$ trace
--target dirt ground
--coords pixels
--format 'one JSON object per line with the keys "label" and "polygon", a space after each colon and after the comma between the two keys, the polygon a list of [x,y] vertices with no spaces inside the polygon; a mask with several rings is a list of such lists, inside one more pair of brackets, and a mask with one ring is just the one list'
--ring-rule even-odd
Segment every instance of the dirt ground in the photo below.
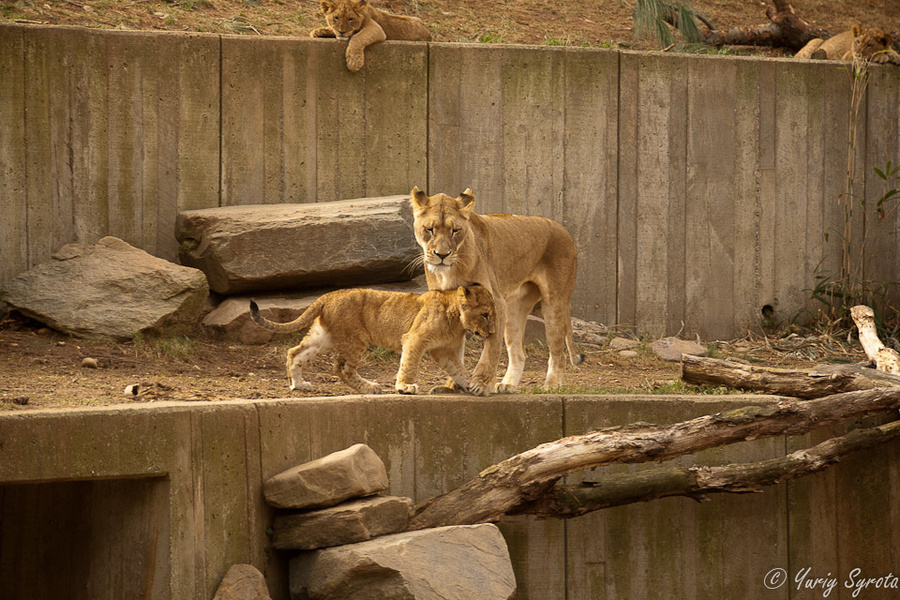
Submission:
{"label": "dirt ground", "polygon": [[[209,339],[199,330],[180,337],[138,340],[126,343],[78,339],[55,332],[14,312],[0,323],[0,411],[151,402],[165,400],[208,402],[229,399],[272,399],[343,395],[353,392],[331,373],[330,357],[320,357],[307,376],[316,389],[305,393],[289,391],[284,368],[285,351],[299,339],[283,339],[267,345],[252,346],[222,343]],[[680,381],[680,364],[663,361],[649,349],[649,340],[642,340],[634,356],[622,356],[617,349],[580,344],[587,359],[578,367],[567,367],[565,393],[729,393],[725,390],[687,386]],[[774,366],[803,368],[822,363],[860,362],[865,358],[859,345],[830,337],[783,332],[776,335],[707,344],[712,357],[737,359]],[[398,356],[374,348],[359,371],[364,377],[381,382],[390,392],[399,362]],[[547,353],[540,341],[528,345],[528,361],[521,388],[524,393],[540,393],[546,366]],[[432,360],[425,358],[419,385],[426,390],[445,379]],[[467,367],[474,367],[481,346],[470,340]],[[138,384],[137,395],[126,393],[126,387]],[[96,367],[85,366],[84,359],[96,360]]]}
{"label": "dirt ground", "polygon": [[[653,44],[635,38],[633,18],[634,0],[372,0],[374,5],[393,12],[419,16],[427,23],[436,41],[561,45],[642,49],[652,48]],[[147,0],[0,0],[0,21],[34,24],[74,25],[105,29],[195,31],[247,35],[307,36],[309,31],[323,23],[318,0],[179,0],[175,1]],[[797,14],[812,25],[834,32],[845,30],[854,22],[894,29],[900,28],[900,3],[892,0],[794,0],[792,4]],[[720,29],[766,24],[765,10],[772,2],[760,0],[692,0],[691,6],[713,20]],[[727,52],[781,54],[781,51],[731,48]]]}

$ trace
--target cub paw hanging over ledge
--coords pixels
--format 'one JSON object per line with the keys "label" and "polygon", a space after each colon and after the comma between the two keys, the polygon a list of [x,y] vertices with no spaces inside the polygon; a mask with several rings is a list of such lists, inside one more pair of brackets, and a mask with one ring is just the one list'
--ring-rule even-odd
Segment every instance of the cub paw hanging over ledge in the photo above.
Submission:
{"label": "cub paw hanging over ledge", "polygon": [[310,32],[310,37],[329,37],[343,40],[350,39],[346,52],[346,63],[349,70],[353,72],[359,71],[364,64],[364,49],[368,46],[385,40],[430,41],[431,35],[424,23],[418,18],[392,14],[373,7],[365,0],[323,0],[320,5],[329,27],[320,27]]}
{"label": "cub paw hanging over ledge", "polygon": [[892,49],[893,38],[891,34],[877,28],[865,28],[854,24],[850,29],[825,40],[818,38],[811,40],[796,54],[794,58],[840,60],[846,61],[857,60],[865,60],[883,64],[888,63],[900,65],[900,55]]}

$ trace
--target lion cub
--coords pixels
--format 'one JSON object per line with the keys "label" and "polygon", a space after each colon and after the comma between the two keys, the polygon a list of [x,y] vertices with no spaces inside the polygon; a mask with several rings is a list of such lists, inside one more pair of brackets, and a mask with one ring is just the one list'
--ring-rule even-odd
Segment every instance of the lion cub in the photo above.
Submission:
{"label": "lion cub", "polygon": [[794,58],[840,60],[844,61],[859,60],[866,60],[876,63],[887,63],[900,64],[900,55],[892,49],[893,38],[890,34],[876,28],[864,28],[854,24],[849,31],[842,32],[826,40],[818,38],[811,40],[796,54]]}
{"label": "lion cub", "polygon": [[416,394],[418,390],[416,383],[420,360],[427,351],[460,388],[484,396],[486,389],[471,386],[459,353],[467,331],[486,338],[493,334],[495,329],[495,310],[492,296],[486,288],[478,284],[447,291],[430,291],[419,295],[407,293],[362,289],[339,290],[321,296],[298,318],[288,323],[275,323],[261,316],[256,301],[250,304],[252,319],[263,328],[278,332],[292,332],[311,327],[302,342],[287,352],[287,369],[291,390],[311,390],[311,384],[303,379],[302,368],[321,352],[334,348],[336,352],[334,372],[347,384],[361,394],[376,394],[382,391],[378,383],[366,380],[359,375],[357,369],[364,352],[371,344],[402,352],[395,388],[400,393]]}
{"label": "lion cub", "polygon": [[310,37],[329,37],[343,40],[350,39],[345,55],[348,69],[353,72],[359,71],[364,66],[364,50],[367,46],[386,40],[431,41],[431,34],[420,18],[392,14],[370,6],[366,0],[322,0],[321,9],[325,16],[328,27],[319,27],[310,32]]}

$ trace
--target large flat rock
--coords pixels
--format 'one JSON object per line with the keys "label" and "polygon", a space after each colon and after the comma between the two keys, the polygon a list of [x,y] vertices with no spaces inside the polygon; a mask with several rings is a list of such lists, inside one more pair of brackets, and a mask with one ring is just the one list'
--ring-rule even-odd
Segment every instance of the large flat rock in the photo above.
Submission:
{"label": "large flat rock", "polygon": [[213,291],[228,295],[256,292],[305,289],[317,287],[344,287],[407,280],[421,273],[410,266],[420,252],[415,240],[408,197],[404,195],[323,203],[238,206],[186,211],[179,214],[176,225],[176,236],[180,244],[179,255],[182,264],[203,270]]}
{"label": "large flat rock", "polygon": [[142,332],[156,332],[196,322],[209,292],[205,276],[200,270],[174,264],[155,257],[115,237],[104,237],[95,244],[67,244],[53,254],[51,260],[39,265],[8,282],[0,297],[23,313],[59,331],[81,337],[109,337],[125,341]]}
{"label": "large flat rock", "polygon": [[390,598],[394,600],[507,600],[515,594],[516,582],[505,540],[497,527],[491,524],[444,527],[384,536],[365,542],[303,553],[290,561],[291,600],[365,600],[375,598]]}

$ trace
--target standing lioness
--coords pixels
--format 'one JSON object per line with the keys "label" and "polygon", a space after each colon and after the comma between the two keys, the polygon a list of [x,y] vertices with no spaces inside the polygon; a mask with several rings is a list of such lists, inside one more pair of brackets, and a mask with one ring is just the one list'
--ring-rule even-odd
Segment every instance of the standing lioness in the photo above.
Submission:
{"label": "standing lioness", "polygon": [[[500,387],[501,391],[514,391],[521,380],[525,361],[523,338],[527,316],[540,300],[550,354],[545,387],[559,387],[562,383],[566,348],[573,365],[580,363],[584,356],[575,353],[570,316],[570,301],[576,278],[576,248],[568,232],[557,222],[541,217],[510,215],[479,215],[473,210],[474,196],[469,188],[456,199],[441,193],[430,197],[416,187],[411,192],[416,240],[423,250],[427,283],[430,289],[449,290],[476,281],[489,288],[493,295],[497,314],[497,332],[505,334],[509,363]],[[495,335],[485,341],[483,352],[473,375],[472,387],[483,386],[489,391],[493,388],[500,357],[502,335]]]}
{"label": "standing lioness", "polygon": [[425,353],[429,353],[448,374],[460,389],[480,394],[480,389],[470,389],[469,379],[457,350],[464,341],[467,331],[489,339],[495,328],[495,311],[491,293],[485,288],[476,284],[447,291],[429,291],[421,295],[368,289],[346,289],[328,293],[320,297],[296,319],[287,323],[276,323],[262,317],[255,302],[251,301],[251,318],[261,327],[273,331],[288,333],[310,328],[302,342],[287,352],[287,372],[292,390],[309,390],[313,386],[303,379],[302,369],[321,352],[334,349],[337,355],[334,365],[335,373],[348,385],[361,394],[377,394],[382,390],[378,383],[361,378],[357,370],[366,349],[372,344],[402,352],[395,388],[398,392],[415,394],[418,390],[416,383],[420,361]]}

